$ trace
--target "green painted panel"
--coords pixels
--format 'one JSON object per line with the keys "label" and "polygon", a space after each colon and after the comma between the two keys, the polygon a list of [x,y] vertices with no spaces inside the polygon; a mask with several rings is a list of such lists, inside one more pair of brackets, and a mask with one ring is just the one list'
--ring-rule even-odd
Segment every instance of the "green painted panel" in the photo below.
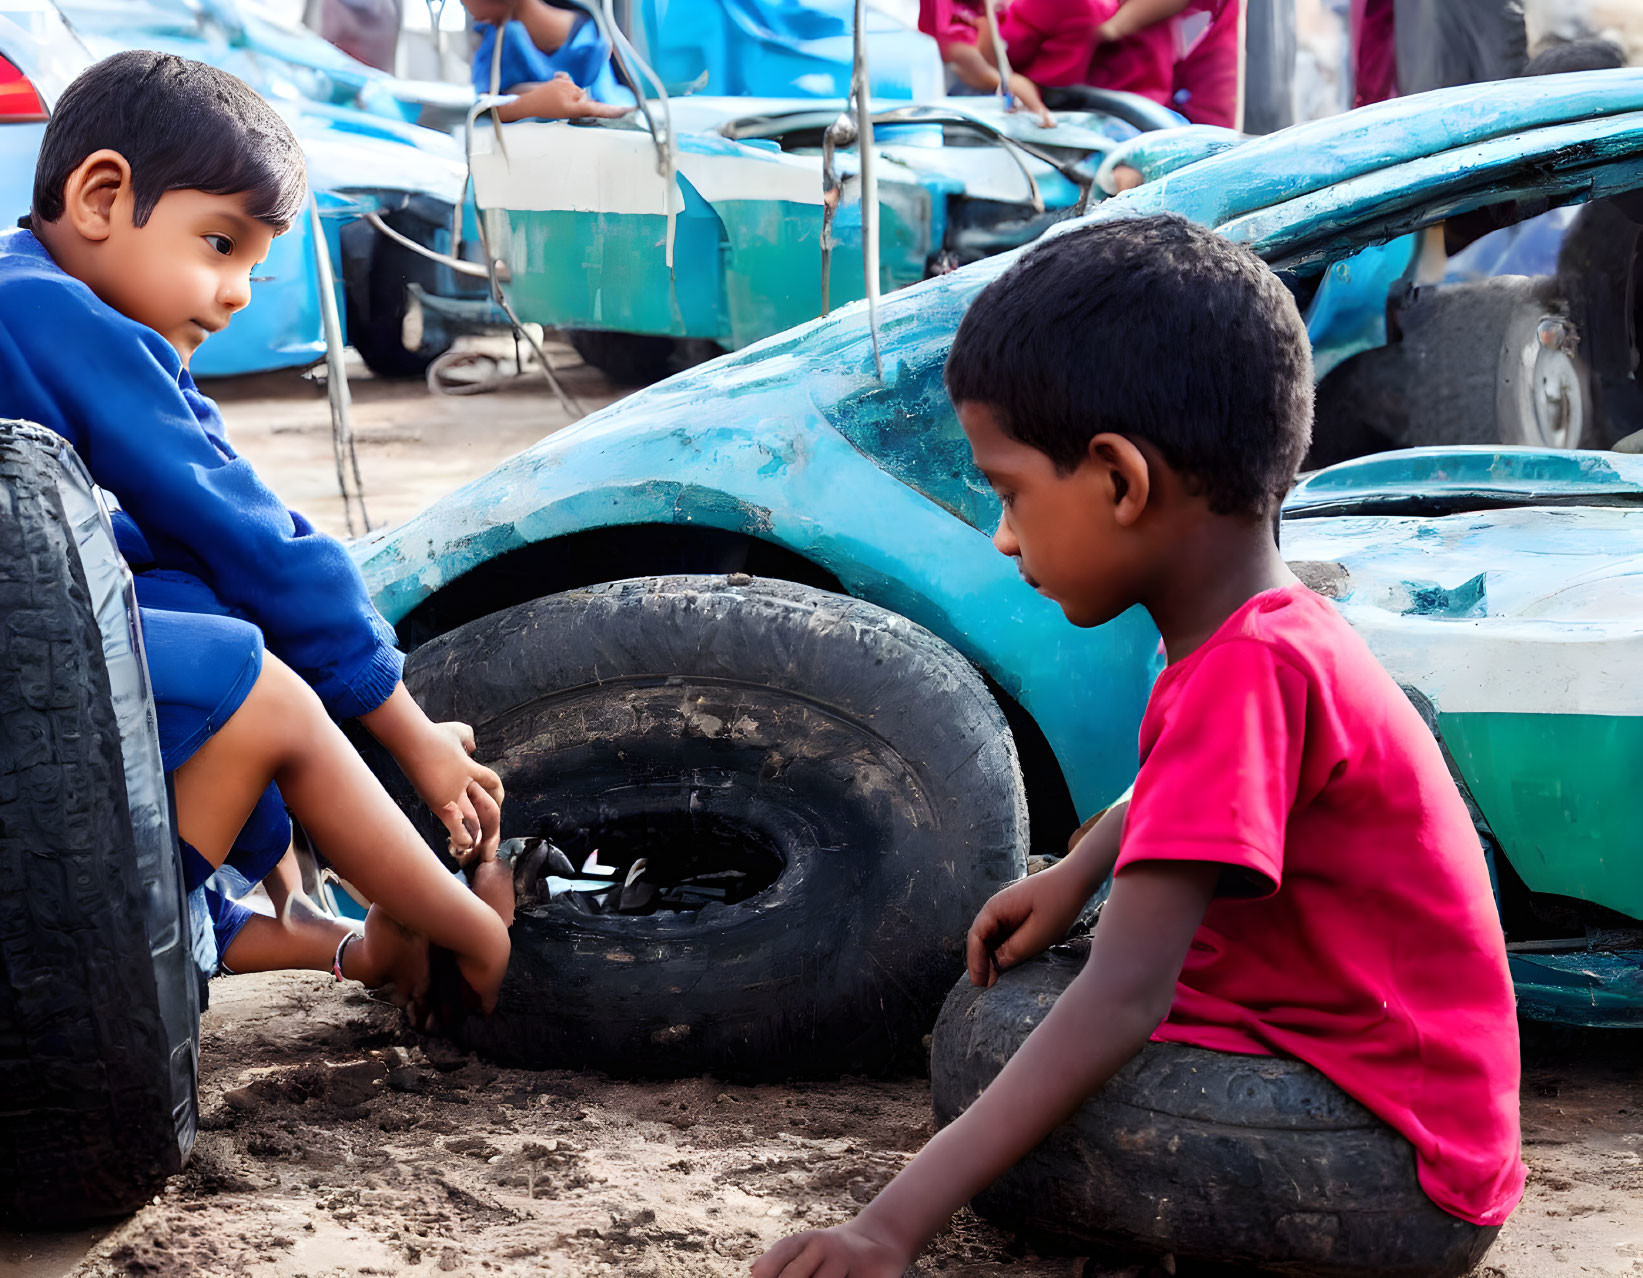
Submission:
{"label": "green painted panel", "polygon": [[[729,347],[738,348],[821,316],[821,206],[786,201],[725,199],[713,205],[725,222],[730,249],[725,280],[730,321]],[[884,294],[924,279],[929,255],[930,196],[922,187],[885,185],[880,192],[880,287]],[[835,247],[830,270],[829,305],[834,309],[865,296],[859,203],[841,208],[834,224]]]}
{"label": "green painted panel", "polygon": [[507,296],[522,320],[546,325],[725,340],[730,332],[722,291],[723,226],[708,206],[692,193],[676,222],[674,274],[670,279],[665,257],[666,218],[662,215],[610,214],[563,211],[487,211],[485,215],[495,250],[511,267]]}
{"label": "green painted panel", "polygon": [[1439,712],[1439,730],[1508,859],[1531,890],[1586,899],[1636,918],[1643,918],[1643,800],[1638,781],[1643,753],[1643,718],[1625,716]]}

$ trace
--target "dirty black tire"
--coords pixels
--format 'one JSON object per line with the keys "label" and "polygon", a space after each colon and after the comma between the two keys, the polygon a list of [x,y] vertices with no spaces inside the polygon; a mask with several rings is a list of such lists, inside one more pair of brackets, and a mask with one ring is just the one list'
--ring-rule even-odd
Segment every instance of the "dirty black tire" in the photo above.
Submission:
{"label": "dirty black tire", "polygon": [[365,297],[356,297],[351,291],[347,300],[347,340],[375,376],[392,379],[422,377],[433,360],[451,348],[451,341],[442,332],[435,340],[422,339],[414,348],[405,345],[405,322],[410,308],[409,282],[423,273],[418,255],[378,234],[364,281]]}
{"label": "dirty black tire", "polygon": [[677,345],[675,339],[664,336],[577,329],[566,330],[565,336],[584,362],[600,370],[614,384],[620,386],[645,386],[662,379],[670,372]]}
{"label": "dirty black tire", "polygon": [[198,984],[147,679],[134,631],[135,612],[127,575],[84,471],[64,440],[37,427],[0,422],[0,1219],[11,1225],[45,1226],[126,1213],[141,1205],[187,1160],[195,1137],[198,1040]]}
{"label": "dirty black tire", "polygon": [[513,930],[513,957],[496,1015],[463,1027],[468,1044],[496,1058],[532,1066],[591,1067],[626,1075],[822,1076],[922,1066],[923,1038],[963,960],[963,937],[981,903],[1024,870],[1028,815],[1016,750],[1003,716],[974,668],[935,635],[876,605],[810,588],[763,579],[683,576],[628,580],[549,596],[467,624],[418,648],[407,661],[406,683],[432,716],[473,723],[480,758],[498,769],[507,787],[503,835],[551,837],[579,860],[596,846],[609,862],[688,853],[739,858],[767,884],[743,902],[638,917],[579,913],[563,898],[522,910]]}
{"label": "dirty black tire", "polygon": [[[1556,280],[1503,276],[1478,281],[1420,287],[1396,312],[1399,340],[1349,359],[1326,377],[1317,390],[1313,447],[1305,465],[1315,467],[1389,447],[1472,443],[1591,448],[1596,430],[1582,354],[1542,348],[1535,338],[1542,319],[1573,322]],[[1551,431],[1534,412],[1540,380],[1553,372],[1567,380],[1567,426],[1561,435]]]}
{"label": "dirty black tire", "polygon": [[[1479,1261],[1498,1231],[1463,1222],[1434,1206],[1417,1185],[1413,1147],[1311,1067],[1289,1060],[1228,1054],[1177,1044],[1148,1043],[1095,1097],[975,1202],[980,1211],[1015,1231],[1087,1252],[1091,1246],[1250,1270],[1348,1278],[1445,1278],[1466,1273]],[[950,994],[933,1033],[931,1072],[936,1121],[945,1126],[976,1099],[1076,975],[1088,953],[1088,941],[1059,947],[1005,974],[987,991],[961,981]]]}

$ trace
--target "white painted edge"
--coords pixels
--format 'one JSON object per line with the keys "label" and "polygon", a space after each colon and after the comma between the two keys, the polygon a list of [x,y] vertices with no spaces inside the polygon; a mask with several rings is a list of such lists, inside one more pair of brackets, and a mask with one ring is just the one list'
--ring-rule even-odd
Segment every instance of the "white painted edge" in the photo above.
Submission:
{"label": "white painted edge", "polygon": [[666,215],[671,192],[674,212],[682,210],[683,200],[676,186],[671,188],[657,168],[656,150],[650,136],[644,132],[571,126],[561,123],[522,122],[505,126],[503,151],[488,133],[483,149],[477,136],[472,165],[476,203],[485,210],[598,212],[620,215]]}
{"label": "white painted edge", "polygon": [[1643,715],[1643,634],[1634,623],[1576,623],[1565,620],[1542,620],[1402,618],[1348,601],[1337,607],[1397,682],[1418,688],[1444,713],[1570,714],[1627,717]]}
{"label": "white painted edge", "polygon": [[[505,152],[488,133],[482,146],[477,136],[473,168],[476,200],[482,208],[521,211],[573,211],[625,215],[666,214],[667,182],[657,170],[655,148],[647,132],[570,126],[558,123],[522,122],[504,126]],[[822,199],[820,158],[751,151],[741,155],[703,154],[681,149],[677,156],[679,173],[711,204],[737,200],[778,201],[820,207]],[[683,209],[683,197],[676,185],[673,191],[674,212]]]}

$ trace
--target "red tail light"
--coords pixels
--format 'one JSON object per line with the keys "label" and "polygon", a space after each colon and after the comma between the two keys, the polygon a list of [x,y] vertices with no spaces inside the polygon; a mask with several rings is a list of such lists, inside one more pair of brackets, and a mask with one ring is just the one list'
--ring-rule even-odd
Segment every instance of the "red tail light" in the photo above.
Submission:
{"label": "red tail light", "polygon": [[44,121],[48,115],[45,105],[35,87],[26,76],[4,57],[0,57],[0,123]]}

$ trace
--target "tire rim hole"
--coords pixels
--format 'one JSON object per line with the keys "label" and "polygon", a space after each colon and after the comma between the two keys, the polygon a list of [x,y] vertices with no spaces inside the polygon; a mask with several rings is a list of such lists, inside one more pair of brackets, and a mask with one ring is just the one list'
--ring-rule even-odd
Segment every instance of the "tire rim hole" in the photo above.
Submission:
{"label": "tire rim hole", "polygon": [[[677,810],[602,815],[586,824],[560,820],[544,826],[537,839],[526,839],[514,858],[516,889],[521,907],[541,906],[555,900],[580,913],[646,915],[663,912],[692,913],[710,905],[739,905],[774,885],[786,864],[776,843],[768,834],[744,822],[720,814]],[[574,877],[564,874],[567,860]]]}

